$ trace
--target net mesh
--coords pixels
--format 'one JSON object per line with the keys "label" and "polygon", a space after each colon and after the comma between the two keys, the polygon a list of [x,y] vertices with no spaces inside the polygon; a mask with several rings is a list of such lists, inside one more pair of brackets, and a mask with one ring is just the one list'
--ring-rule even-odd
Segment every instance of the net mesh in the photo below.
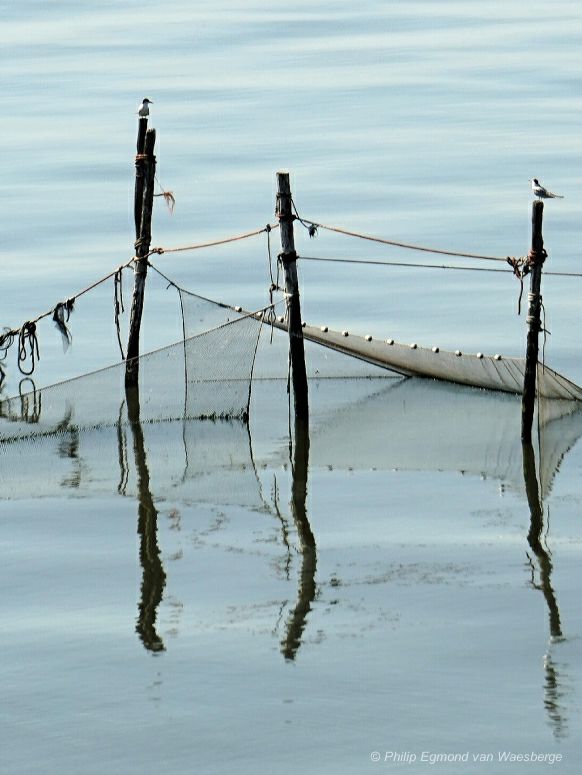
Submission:
{"label": "net mesh", "polygon": [[[247,417],[253,364],[262,322],[254,316],[232,313],[229,321],[179,342],[143,355],[139,358],[139,417],[142,422],[153,422],[183,418],[241,419]],[[125,363],[121,362],[86,375],[37,390],[31,380],[26,380],[19,395],[0,402],[0,438],[5,441],[29,436],[63,432],[83,428],[97,428],[128,421],[125,388]],[[219,305],[199,298],[195,305],[199,312],[204,307],[212,314]]]}
{"label": "net mesh", "polygon": [[[217,302],[174,286],[178,294],[184,340],[140,356],[139,364],[139,420],[146,423],[182,419],[244,419],[248,418],[252,380],[287,380],[289,372],[288,349],[284,302],[255,314]],[[309,326],[304,326],[307,374],[310,380],[332,378],[391,378],[396,373],[424,376],[510,392],[520,392],[523,381],[523,361],[518,359],[487,357],[434,350]],[[120,363],[37,390],[31,380],[23,380],[18,396],[0,401],[0,441],[115,425],[131,422],[124,383],[125,362]],[[540,369],[538,376],[539,394],[546,397],[581,400],[582,390],[550,369]]]}

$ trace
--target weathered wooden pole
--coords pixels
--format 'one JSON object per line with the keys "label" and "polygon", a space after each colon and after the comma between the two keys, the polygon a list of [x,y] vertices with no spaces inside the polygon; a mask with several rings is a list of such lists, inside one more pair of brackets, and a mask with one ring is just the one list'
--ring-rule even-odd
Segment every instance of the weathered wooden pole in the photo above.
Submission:
{"label": "weathered wooden pole", "polygon": [[280,226],[281,253],[278,255],[284,269],[287,310],[291,371],[294,399],[295,417],[308,420],[308,389],[305,362],[304,344],[296,260],[297,256],[295,249],[293,224],[294,218],[292,206],[289,172],[277,172],[277,190],[276,213]]}
{"label": "weathered wooden pole", "polygon": [[[138,152],[136,156],[135,216],[136,232],[134,272],[134,284],[126,359],[125,385],[129,387],[137,385],[139,374],[139,339],[148,263],[147,259],[151,241],[151,230],[156,162],[154,150],[156,136],[155,129],[147,129],[142,153]],[[138,145],[143,132],[143,125],[147,123],[147,119],[140,119],[139,126]]]}
{"label": "weathered wooden pole", "polygon": [[134,202],[134,215],[136,236],[136,240],[140,237],[141,219],[143,204],[143,196],[147,158],[145,154],[145,147],[146,135],[148,127],[148,119],[145,117],[138,120],[137,152],[135,162],[136,172]]}
{"label": "weathered wooden pole", "polygon": [[542,226],[543,216],[543,201],[535,200],[532,206],[532,233],[531,248],[528,256],[530,268],[530,291],[528,295],[527,335],[526,356],[522,402],[522,421],[521,438],[524,443],[531,443],[533,418],[535,405],[536,391],[536,381],[539,347],[539,333],[541,329],[541,305],[542,301],[541,290],[542,267],[546,257],[546,253],[543,246]]}

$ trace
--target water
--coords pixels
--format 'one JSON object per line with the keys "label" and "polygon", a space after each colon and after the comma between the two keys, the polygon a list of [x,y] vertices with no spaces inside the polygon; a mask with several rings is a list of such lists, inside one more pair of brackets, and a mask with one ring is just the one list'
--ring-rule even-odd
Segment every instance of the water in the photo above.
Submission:
{"label": "water", "polygon": [[[544,521],[564,639],[551,638],[548,603],[528,538],[531,516],[521,481],[518,435],[520,405],[478,404],[462,417],[483,417],[477,433],[504,426],[490,448],[507,450],[493,474],[459,473],[458,457],[474,460],[476,443],[402,415],[392,468],[369,460],[371,449],[383,450],[382,437],[357,436],[365,397],[313,388],[314,418],[306,513],[317,546],[314,595],[294,660],[285,659],[281,645],[296,607],[307,555],[292,511],[285,418],[273,397],[267,418],[257,411],[251,437],[264,502],[240,484],[240,469],[217,460],[222,484],[181,489],[173,454],[148,439],[160,554],[166,576],[156,627],[166,650],[154,654],[137,632],[144,568],[140,561],[135,480],[120,497],[116,439],[87,438],[35,458],[55,462],[48,492],[30,482],[26,458],[3,486],[0,514],[4,641],[1,765],[6,772],[203,771],[355,772],[397,765],[369,761],[372,751],[416,753],[407,771],[433,771],[421,752],[556,752],[565,756],[555,769],[570,773],[580,756],[579,563],[580,452],[574,431],[544,501]],[[178,200],[173,216],[156,200],[154,245],[175,246],[246,232],[273,220],[276,169],[289,169],[297,208],[306,218],[394,239],[461,251],[520,256],[530,247],[530,178],[535,176],[566,199],[545,204],[544,229],[549,271],[579,271],[578,243],[581,7],[573,2],[341,2],[298,1],[288,8],[257,2],[176,3],[30,2],[0,5],[3,21],[2,115],[2,325],[20,326],[133,256],[133,184],[137,105],[145,95],[153,100],[159,180]],[[341,329],[461,350],[523,354],[525,321],[516,314],[519,285],[510,275],[427,271],[302,262],[299,266],[305,320]],[[211,250],[159,256],[156,264],[180,285],[253,309],[269,300],[265,236]],[[118,360],[111,287],[109,283],[79,299],[70,322],[74,342],[65,355],[51,320],[39,324],[41,359],[34,378],[42,386]],[[579,279],[544,278],[548,364],[581,383]],[[304,255],[431,262],[431,258],[322,232],[313,241],[296,225],[297,248]],[[174,291],[152,275],[148,287],[143,340],[152,348],[178,338],[181,329]],[[332,404],[354,441],[342,457],[321,419]],[[424,432],[450,439],[430,465],[414,463]],[[511,766],[470,761],[453,765],[458,773]],[[10,351],[7,394],[17,390],[19,378]],[[437,258],[432,263],[483,264]],[[239,496],[221,501],[220,488]],[[558,426],[565,439],[574,422]]]}

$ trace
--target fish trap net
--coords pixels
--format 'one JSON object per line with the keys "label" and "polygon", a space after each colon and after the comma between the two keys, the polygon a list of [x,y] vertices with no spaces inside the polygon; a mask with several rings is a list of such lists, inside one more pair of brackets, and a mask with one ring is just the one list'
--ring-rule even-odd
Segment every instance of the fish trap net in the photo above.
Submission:
{"label": "fish trap net", "polygon": [[[36,389],[32,380],[23,380],[19,395],[0,401],[0,440],[4,442],[25,437],[57,433],[75,429],[104,427],[131,420],[132,410],[140,421],[149,423],[178,419],[244,419],[248,414],[252,370],[262,323],[262,316],[244,315],[220,307],[198,297],[185,312],[185,316],[206,307],[211,320],[221,318],[221,323],[208,330],[189,336],[184,340],[140,356],[138,406],[127,406],[133,397],[125,390],[125,361],[42,389]],[[220,310],[220,315],[214,315],[217,306]]]}

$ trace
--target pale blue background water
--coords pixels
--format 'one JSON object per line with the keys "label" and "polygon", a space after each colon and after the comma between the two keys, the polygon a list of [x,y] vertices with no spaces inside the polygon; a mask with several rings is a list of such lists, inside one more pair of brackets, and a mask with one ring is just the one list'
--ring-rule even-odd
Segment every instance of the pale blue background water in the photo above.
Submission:
{"label": "pale blue background water", "polygon": [[[288,10],[265,3],[165,4],[153,2],[115,4],[10,3],[3,10],[2,124],[3,152],[2,223],[3,323],[16,327],[131,257],[133,250],[132,196],[137,104],[145,94],[155,102],[150,123],[156,130],[159,181],[176,195],[177,209],[171,218],[157,199],[153,244],[181,245],[258,228],[273,218],[276,169],[290,169],[297,207],[309,218],[401,240],[494,255],[523,255],[529,247],[530,197],[528,179],[535,176],[567,198],[546,204],[547,269],[576,272],[579,266],[579,212],[582,206],[578,167],[581,69],[579,55],[581,8],[574,2],[462,2],[295,3]],[[428,272],[302,263],[304,317],[359,331],[471,351],[522,353],[525,323],[516,316],[518,284],[510,275]],[[251,243],[157,259],[162,269],[188,286],[251,306],[267,302],[266,242],[259,237]],[[549,362],[582,381],[578,356],[579,280],[548,278],[545,287]],[[297,237],[299,252],[318,255],[429,260],[425,254],[409,254],[323,233],[311,243],[301,232]],[[86,370],[85,324],[76,325],[76,350],[63,362],[49,322],[40,332],[45,357],[39,382]],[[103,358],[116,359],[108,284],[87,345],[104,342]],[[146,307],[156,326],[148,341],[167,341],[166,323],[153,302]]]}
{"label": "pale blue background water", "polygon": [[[574,2],[395,2],[295,2],[287,8],[264,2],[146,2],[2,2],[0,274],[2,281],[1,325],[18,326],[129,259],[133,251],[133,181],[137,106],[144,95],[154,100],[150,125],[157,129],[158,179],[178,200],[172,217],[157,199],[153,244],[171,246],[244,232],[273,221],[275,170],[289,169],[297,208],[308,218],[396,239],[475,253],[523,255],[529,246],[531,196],[528,179],[534,176],[566,197],[545,207],[546,269],[580,270],[580,164],[582,7]],[[56,498],[46,513],[38,501],[2,502],[3,551],[8,553],[4,601],[9,633],[3,669],[2,748],[7,772],[203,771],[367,772],[371,750],[561,749],[570,757],[560,770],[567,773],[580,753],[579,570],[580,457],[576,447],[564,464],[551,497],[555,574],[570,635],[555,657],[565,677],[561,697],[569,730],[558,740],[542,705],[547,626],[542,596],[529,589],[524,554],[529,515],[523,495],[500,499],[496,483],[449,474],[408,474],[356,473],[311,472],[308,509],[322,554],[318,571],[322,602],[299,663],[284,665],[273,634],[272,600],[294,598],[296,576],[282,586],[269,561],[250,554],[238,569],[220,546],[197,553],[198,566],[177,562],[161,621],[180,636],[162,657],[147,656],[132,630],[138,586],[134,501]],[[304,315],[309,322],[469,351],[522,353],[525,322],[516,316],[518,285],[509,274],[454,273],[302,263],[300,269]],[[219,249],[158,258],[160,268],[188,288],[254,308],[267,302],[266,240],[262,237]],[[40,327],[39,385],[117,360],[111,284],[80,300],[72,320],[74,343],[66,357],[50,321]],[[544,284],[549,363],[580,383],[581,280],[547,278]],[[424,260],[429,258],[322,233],[311,241],[298,229],[298,251],[308,255]],[[145,340],[151,348],[178,337],[179,327],[174,295],[152,277],[146,305]],[[387,518],[387,505],[414,550],[401,585],[366,584],[404,560],[378,524]],[[331,579],[338,568],[350,579],[332,624],[326,625]],[[207,517],[193,510],[188,528],[194,546]],[[249,523],[223,538],[236,547],[249,540]],[[424,584],[426,565],[439,568],[439,584]],[[176,626],[174,598],[191,609]],[[160,528],[167,555],[173,534]],[[95,567],[83,553],[89,539]]]}

